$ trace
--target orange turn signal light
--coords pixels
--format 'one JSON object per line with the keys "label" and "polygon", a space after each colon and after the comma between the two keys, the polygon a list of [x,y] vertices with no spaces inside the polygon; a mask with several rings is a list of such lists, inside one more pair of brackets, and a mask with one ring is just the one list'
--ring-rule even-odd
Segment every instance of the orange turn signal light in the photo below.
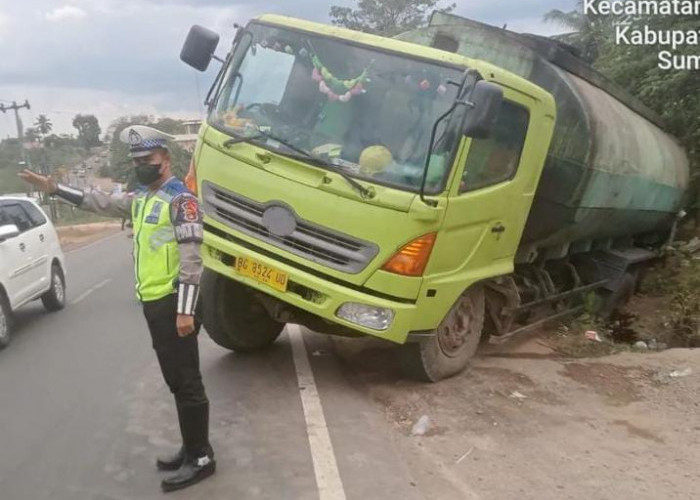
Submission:
{"label": "orange turn signal light", "polygon": [[184,182],[186,186],[192,193],[196,195],[198,194],[197,189],[197,182],[195,162],[193,157],[190,162],[188,171],[185,177]]}
{"label": "orange turn signal light", "polygon": [[382,268],[383,270],[402,275],[409,276],[422,276],[431,254],[436,238],[436,233],[430,233],[413,240],[399,250]]}

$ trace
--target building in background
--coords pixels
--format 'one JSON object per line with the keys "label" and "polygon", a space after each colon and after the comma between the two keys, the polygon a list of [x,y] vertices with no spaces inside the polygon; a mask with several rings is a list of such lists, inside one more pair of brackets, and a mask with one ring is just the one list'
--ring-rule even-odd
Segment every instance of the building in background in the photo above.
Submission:
{"label": "building in background", "polygon": [[184,149],[191,153],[193,152],[196,144],[198,131],[202,121],[200,120],[190,120],[182,122],[185,129],[185,134],[178,134],[174,136],[174,142]]}

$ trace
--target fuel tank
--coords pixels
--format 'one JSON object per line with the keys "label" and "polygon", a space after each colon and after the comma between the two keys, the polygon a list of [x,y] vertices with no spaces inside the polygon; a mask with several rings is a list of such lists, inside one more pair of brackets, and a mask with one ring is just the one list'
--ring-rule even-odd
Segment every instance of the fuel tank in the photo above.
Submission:
{"label": "fuel tank", "polygon": [[683,201],[689,180],[688,157],[673,136],[665,132],[661,120],[639,101],[597,72],[576,56],[571,48],[555,40],[534,35],[519,34],[449,14],[435,12],[429,26],[401,34],[397,38],[458,53],[494,64],[521,76],[547,90],[554,96],[557,107],[557,119],[553,137],[536,195],[520,245],[517,262],[528,262],[538,258],[560,258],[572,253],[617,245],[621,243],[651,246],[660,244],[668,234]]}

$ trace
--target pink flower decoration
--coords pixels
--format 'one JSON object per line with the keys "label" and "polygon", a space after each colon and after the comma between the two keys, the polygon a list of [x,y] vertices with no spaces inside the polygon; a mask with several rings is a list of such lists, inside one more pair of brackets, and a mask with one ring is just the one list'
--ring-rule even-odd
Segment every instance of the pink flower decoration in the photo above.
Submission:
{"label": "pink flower decoration", "polygon": [[312,74],[312,79],[317,82],[321,82],[322,80],[322,76],[316,67],[314,67]]}
{"label": "pink flower decoration", "polygon": [[332,92],[331,91],[327,84],[322,80],[319,84],[319,91],[325,94],[329,94]]}
{"label": "pink flower decoration", "polygon": [[430,87],[430,82],[426,79],[422,80],[419,85],[422,90],[428,90]]}
{"label": "pink flower decoration", "polygon": [[339,95],[339,100],[344,103],[346,103],[350,101],[352,97],[352,93],[348,92],[344,94],[340,96]]}
{"label": "pink flower decoration", "polygon": [[361,83],[357,83],[350,91],[351,95],[355,95],[354,96],[362,94],[364,91],[363,86]]}
{"label": "pink flower decoration", "polygon": [[339,96],[333,92],[329,90],[328,97],[329,101],[334,102],[339,100]]}

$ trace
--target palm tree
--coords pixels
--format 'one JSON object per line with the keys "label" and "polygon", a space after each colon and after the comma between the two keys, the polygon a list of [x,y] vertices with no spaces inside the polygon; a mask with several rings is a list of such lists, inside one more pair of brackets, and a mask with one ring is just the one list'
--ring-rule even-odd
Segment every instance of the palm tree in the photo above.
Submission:
{"label": "palm tree", "polygon": [[44,137],[51,131],[53,127],[52,123],[46,115],[42,114],[37,117],[34,125],[39,134]]}
{"label": "palm tree", "polygon": [[585,13],[583,0],[576,0],[576,10],[566,12],[556,9],[549,11],[544,17],[544,21],[555,23],[572,30],[572,32],[557,36],[556,38],[573,46],[579,50],[582,58],[590,63],[595,62],[602,52],[605,41],[610,39],[610,34],[614,28],[614,22],[612,17],[591,13]]}

